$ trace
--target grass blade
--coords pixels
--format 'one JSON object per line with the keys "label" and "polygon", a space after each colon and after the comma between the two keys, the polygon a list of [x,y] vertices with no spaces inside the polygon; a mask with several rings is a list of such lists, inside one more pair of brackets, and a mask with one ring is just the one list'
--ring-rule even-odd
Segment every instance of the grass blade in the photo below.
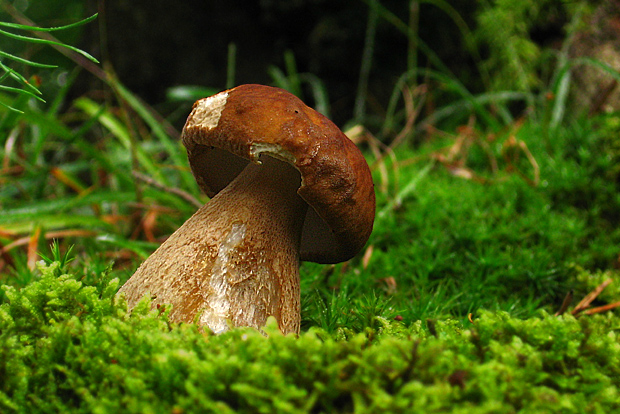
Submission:
{"label": "grass blade", "polygon": [[12,28],[21,30],[25,30],[41,32],[50,32],[64,30],[69,29],[86,24],[94,20],[98,17],[98,13],[77,22],[72,23],[67,25],[47,28],[44,28],[33,26],[19,24],[6,22],[0,22],[0,26]]}
{"label": "grass blade", "polygon": [[379,220],[383,218],[395,208],[402,204],[403,200],[408,196],[415,191],[419,182],[428,175],[435,163],[434,162],[430,162],[421,169],[409,182],[398,194],[379,211],[377,215],[377,219]]}
{"label": "grass blade", "polygon": [[[181,143],[170,138],[158,120],[157,121],[151,112],[139,99],[119,82],[114,81],[113,85],[120,95],[142,119],[149,127],[157,140],[161,143],[176,166],[187,166],[187,159]],[[191,189],[194,194],[200,193],[195,180],[189,169],[182,170],[181,176],[186,189]]]}
{"label": "grass blade", "polygon": [[57,66],[58,65],[54,65],[44,64],[28,60],[8,53],[1,51],[0,52],[0,56],[31,66],[41,68],[56,68]]}
{"label": "grass blade", "polygon": [[30,89],[34,93],[41,94],[40,90],[33,85],[23,76],[14,70],[10,68],[0,61],[0,68],[4,70],[9,76],[26,87]]}
{"label": "grass blade", "polygon": [[61,42],[44,39],[33,37],[20,35],[5,31],[6,30],[0,30],[0,34],[2,34],[10,38],[31,43],[40,44],[51,46],[59,46],[68,49],[81,55],[92,61],[92,62],[99,63],[98,60],[88,53],[78,48]]}
{"label": "grass blade", "polygon": [[75,101],[75,106],[83,111],[90,116],[96,116],[99,121],[121,144],[127,151],[131,151],[135,149],[137,159],[141,167],[152,176],[163,182],[168,183],[167,179],[145,151],[140,145],[133,146],[131,136],[127,126],[116,117],[107,109],[103,110],[99,104],[87,98],[80,98]]}
{"label": "grass blade", "polygon": [[27,90],[18,88],[10,87],[2,85],[0,85],[0,90],[3,90],[9,92],[13,92],[30,96],[42,102],[45,102],[45,100],[39,96]]}

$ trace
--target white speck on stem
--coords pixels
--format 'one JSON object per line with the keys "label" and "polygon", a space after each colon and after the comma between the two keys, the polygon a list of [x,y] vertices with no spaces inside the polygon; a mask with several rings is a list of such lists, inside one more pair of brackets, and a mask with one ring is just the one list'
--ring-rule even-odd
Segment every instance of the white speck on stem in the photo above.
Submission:
{"label": "white speck on stem", "polygon": [[203,312],[200,318],[200,324],[207,325],[216,335],[224,332],[229,329],[226,320],[230,318],[230,307],[229,294],[231,287],[231,280],[238,279],[237,270],[230,262],[230,257],[231,253],[244,239],[246,232],[246,227],[243,223],[235,222],[232,226],[230,231],[219,247],[217,256],[211,271],[211,277],[209,282],[212,292],[209,296],[208,307]]}

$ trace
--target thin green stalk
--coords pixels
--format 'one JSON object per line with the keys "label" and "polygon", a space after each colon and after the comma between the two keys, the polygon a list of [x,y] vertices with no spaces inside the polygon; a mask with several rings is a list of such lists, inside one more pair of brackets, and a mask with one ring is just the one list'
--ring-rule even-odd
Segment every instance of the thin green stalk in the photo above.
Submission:
{"label": "thin green stalk", "polygon": [[313,74],[309,73],[303,73],[299,75],[300,80],[309,85],[311,90],[314,103],[314,108],[319,112],[329,118],[330,118],[330,110],[328,94],[327,90],[320,78]]}
{"label": "thin green stalk", "polygon": [[72,23],[67,25],[45,28],[35,26],[19,24],[15,23],[4,22],[0,22],[0,26],[12,28],[21,30],[25,30],[39,32],[45,32],[60,31],[77,27],[89,23],[97,18],[98,14],[95,14],[91,16],[77,22]]}
{"label": "thin green stalk", "polygon": [[236,43],[232,42],[228,44],[227,67],[226,90],[235,86],[235,81],[236,59]]}
{"label": "thin green stalk", "polygon": [[44,64],[28,60],[8,53],[1,51],[0,52],[0,57],[4,57],[18,62],[24,64],[35,67],[42,68],[56,68],[57,66],[58,65],[54,65]]}
{"label": "thin green stalk", "polygon": [[360,72],[356,97],[354,107],[354,118],[356,122],[361,123],[365,117],[365,112],[368,82],[372,65],[376,28],[379,15],[378,11],[379,7],[379,0],[370,0],[369,5],[369,10],[362,61],[360,67]]}
{"label": "thin green stalk", "polygon": [[76,47],[71,46],[64,43],[52,41],[45,39],[38,38],[20,35],[9,32],[0,29],[0,34],[13,39],[18,40],[25,41],[31,43],[47,45],[59,46],[68,49],[85,57],[95,63],[99,63],[98,60],[88,53]]}
{"label": "thin green stalk", "polygon": [[403,203],[404,199],[413,193],[416,189],[421,180],[428,175],[432,168],[435,164],[434,162],[430,162],[421,169],[400,192],[378,212],[377,216],[377,220],[381,220],[395,208],[399,206]]}
{"label": "thin green stalk", "polygon": [[418,47],[418,40],[420,9],[420,4],[418,0],[411,0],[409,10],[409,26],[411,35],[407,37],[409,42],[408,49],[408,53],[407,66],[408,72],[416,69],[418,65],[417,59]]}
{"label": "thin green stalk", "polygon": [[38,88],[33,85],[23,76],[14,70],[10,68],[0,61],[0,68],[4,70],[7,75],[12,78],[19,83],[23,85],[27,88],[32,92],[36,94],[41,94]]}
{"label": "thin green stalk", "polygon": [[297,96],[301,98],[303,94],[302,95],[301,81],[300,81],[294,54],[291,50],[287,50],[284,55],[285,65],[288,76],[290,88],[291,92]]}
{"label": "thin green stalk", "polygon": [[553,107],[550,124],[551,128],[556,128],[561,122],[564,116],[571,83],[571,74],[570,70],[564,71],[564,67],[569,67],[569,50],[578,31],[578,26],[581,21],[585,5],[582,5],[575,14],[572,19],[568,28],[568,35],[558,55],[558,61],[553,83],[556,83],[557,87],[555,90],[556,96],[555,103]]}
{"label": "thin green stalk", "polygon": [[[118,93],[141,118],[149,127],[153,134],[166,150],[168,154],[172,159],[174,164],[178,166],[187,165],[187,159],[179,140],[173,140],[164,128],[165,123],[155,117],[153,111],[149,108],[136,96],[117,80],[112,81],[111,79],[110,82]],[[185,189],[193,189],[198,192],[196,182],[191,173],[188,171],[181,174],[184,184]],[[168,183],[166,179],[164,182]]]}

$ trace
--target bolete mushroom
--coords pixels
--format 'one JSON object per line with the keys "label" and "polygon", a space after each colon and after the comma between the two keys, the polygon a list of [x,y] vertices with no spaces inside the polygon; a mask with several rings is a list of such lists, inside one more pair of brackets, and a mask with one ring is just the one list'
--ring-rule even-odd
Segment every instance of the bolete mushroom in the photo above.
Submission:
{"label": "bolete mushroom", "polygon": [[183,130],[182,137],[193,173],[202,190],[212,198],[163,243],[138,269],[120,290],[132,308],[146,294],[151,294],[153,306],[171,304],[170,319],[177,322],[197,321],[218,334],[228,329],[227,319],[235,326],[250,326],[260,329],[273,314],[282,333],[298,333],[300,326],[300,295],[299,260],[327,263],[338,263],[352,258],[365,244],[371,232],[375,213],[375,196],[370,170],[361,152],[332,122],[291,94],[278,88],[259,85],[243,85],[195,102]]}

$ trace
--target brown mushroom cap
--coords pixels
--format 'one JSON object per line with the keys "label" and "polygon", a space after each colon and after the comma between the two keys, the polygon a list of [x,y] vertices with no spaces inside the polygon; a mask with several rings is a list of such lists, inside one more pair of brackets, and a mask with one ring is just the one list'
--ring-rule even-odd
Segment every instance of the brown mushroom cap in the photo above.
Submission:
{"label": "brown mushroom cap", "polygon": [[261,153],[289,162],[301,173],[302,183],[297,193],[311,206],[304,222],[300,251],[301,260],[323,263],[337,263],[350,259],[364,246],[372,230],[375,213],[375,197],[372,179],[367,163],[358,148],[326,117],[305,105],[300,99],[282,89],[260,85],[242,85],[196,102],[183,130],[182,138],[187,151],[191,169],[200,186],[210,198],[224,188],[251,162],[257,162]]}

